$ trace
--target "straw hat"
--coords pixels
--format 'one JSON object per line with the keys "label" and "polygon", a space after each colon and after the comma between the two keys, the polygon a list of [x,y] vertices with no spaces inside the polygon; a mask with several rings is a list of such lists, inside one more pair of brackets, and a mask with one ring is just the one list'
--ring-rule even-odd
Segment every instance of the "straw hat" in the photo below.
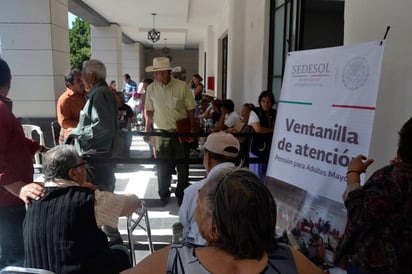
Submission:
{"label": "straw hat", "polygon": [[145,70],[146,72],[163,71],[167,70],[171,70],[173,69],[171,66],[169,58],[165,57],[157,57],[153,59],[153,66],[147,66]]}
{"label": "straw hat", "polygon": [[214,90],[209,89],[204,93],[201,95],[205,96],[209,96],[213,98],[215,97],[215,93]]}

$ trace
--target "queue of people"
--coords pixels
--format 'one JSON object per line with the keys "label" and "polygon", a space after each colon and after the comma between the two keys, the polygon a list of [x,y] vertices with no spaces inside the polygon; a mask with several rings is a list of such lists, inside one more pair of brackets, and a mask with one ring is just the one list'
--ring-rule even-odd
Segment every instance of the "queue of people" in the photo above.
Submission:
{"label": "queue of people", "polygon": [[[203,92],[202,98],[196,102],[193,92],[185,82],[170,77],[172,68],[169,58],[157,57],[145,71],[153,72],[155,81],[147,83],[144,94],[145,131],[164,133],[152,142],[156,157],[162,160],[158,165],[158,192],[162,207],[169,202],[171,176],[176,165],[178,180],[176,195],[180,208],[179,219],[183,227],[183,240],[157,251],[131,269],[128,250],[124,248],[117,228],[119,216],[128,215],[141,205],[139,198],[133,194],[114,194],[115,180],[113,162],[101,161],[118,155],[120,131],[130,132],[132,111],[125,103],[123,92],[114,93],[106,83],[106,67],[100,60],[85,61],[82,71],[72,70],[65,77],[67,89],[59,101],[57,108],[65,139],[74,138],[74,145],[61,145],[48,149],[25,137],[20,124],[11,111],[12,101],[7,97],[11,83],[11,72],[7,63],[0,59],[0,205],[0,230],[1,264],[6,265],[22,265],[46,269],[60,273],[151,273],[324,273],[298,251],[278,241],[276,237],[276,202],[264,183],[276,115],[275,100],[272,93],[265,91],[258,96],[258,108],[249,103],[243,105],[241,117],[235,112],[233,100],[218,100],[211,91]],[[408,258],[412,244],[410,234],[412,206],[411,197],[412,117],[400,129],[397,156],[390,165],[376,171],[364,185],[360,185],[360,175],[374,162],[361,154],[350,162],[347,173],[347,189],[343,197],[349,215],[346,229],[337,249],[336,263],[349,273],[411,273],[412,265]],[[197,133],[200,129],[196,118],[203,121],[210,133],[205,141],[203,163],[207,173],[206,178],[189,186],[188,164],[180,161],[188,158],[188,143],[170,133],[178,133],[184,124],[184,132]],[[45,182],[41,184],[33,183],[32,157],[36,151],[43,152]],[[244,153],[246,141],[250,157],[264,159],[259,164],[249,164],[249,169],[236,167],[235,163],[240,154]],[[235,137],[232,133],[250,133],[251,138]],[[198,105],[200,113],[194,116]],[[72,111],[80,108],[78,115]],[[124,154],[126,146],[121,146]]]}

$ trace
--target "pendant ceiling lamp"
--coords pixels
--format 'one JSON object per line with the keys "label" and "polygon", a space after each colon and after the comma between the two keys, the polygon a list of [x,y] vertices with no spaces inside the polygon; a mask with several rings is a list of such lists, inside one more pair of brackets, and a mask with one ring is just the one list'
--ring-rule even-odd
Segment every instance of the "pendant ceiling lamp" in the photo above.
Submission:
{"label": "pendant ceiling lamp", "polygon": [[148,31],[147,38],[147,39],[153,41],[151,42],[156,43],[160,38],[160,32],[155,30],[155,19],[156,13],[152,13],[153,19],[153,27],[152,29]]}

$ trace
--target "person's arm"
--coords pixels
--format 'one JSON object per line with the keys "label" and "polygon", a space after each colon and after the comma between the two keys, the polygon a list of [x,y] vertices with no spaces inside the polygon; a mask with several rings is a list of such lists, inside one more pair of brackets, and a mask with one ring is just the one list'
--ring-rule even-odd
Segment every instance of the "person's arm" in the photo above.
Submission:
{"label": "person's arm", "polygon": [[[153,128],[153,119],[154,111],[151,111],[146,109],[144,110],[145,120],[145,132],[151,132]],[[143,139],[147,142],[152,138],[149,136],[144,136]]]}
{"label": "person's arm", "polygon": [[301,274],[325,274],[325,272],[319,268],[314,264],[306,257],[301,253],[295,249],[294,248],[290,248],[292,252],[294,258],[298,273]]}
{"label": "person's arm", "polygon": [[195,115],[194,116],[195,110],[194,109],[187,111],[187,112],[190,123],[191,134],[192,133],[198,133],[199,131],[199,129],[196,122]]}
{"label": "person's arm", "polygon": [[261,124],[258,116],[255,111],[251,111],[250,114],[249,118],[248,125],[252,127],[256,133],[271,133],[273,132],[273,128],[268,128],[261,126]]}
{"label": "person's arm", "polygon": [[121,212],[121,215],[119,216],[127,216],[133,212],[139,207],[141,206],[141,204],[140,200],[135,194],[129,193],[125,193],[123,194],[125,197],[125,202]]}
{"label": "person's arm", "polygon": [[[108,225],[116,228],[118,224],[118,220],[120,216],[127,216],[134,212],[141,204],[139,198],[135,195],[130,193],[120,194],[116,194],[106,191],[94,190],[95,198],[95,214],[96,222],[98,226],[104,225]],[[80,186],[91,188],[93,191],[94,187],[89,183],[84,183]]]}
{"label": "person's arm", "polygon": [[257,133],[271,133],[273,132],[273,128],[268,128],[261,126],[260,122],[255,122],[251,124],[250,124]]}
{"label": "person's arm", "polygon": [[17,181],[15,182],[7,185],[3,185],[3,189],[4,188],[9,192],[15,196],[18,197],[26,203],[24,204],[31,204],[30,199],[37,200],[41,198],[44,194],[44,187],[41,185],[37,183],[33,183],[27,184],[25,182],[21,181]]}
{"label": "person's arm", "polygon": [[135,266],[132,268],[124,271],[119,274],[165,274],[167,270],[168,254],[169,256],[170,246],[167,246],[153,253],[146,257]]}
{"label": "person's arm", "polygon": [[373,163],[374,159],[367,159],[366,156],[362,155],[358,155],[357,157],[353,158],[351,162],[349,163],[346,176],[347,188],[343,195],[343,198],[345,202],[349,193],[357,189],[361,188],[360,183],[360,175],[365,172],[369,165]]}
{"label": "person's arm", "polygon": [[198,95],[199,94],[203,91],[203,86],[202,85],[198,85],[194,91],[194,96]]}

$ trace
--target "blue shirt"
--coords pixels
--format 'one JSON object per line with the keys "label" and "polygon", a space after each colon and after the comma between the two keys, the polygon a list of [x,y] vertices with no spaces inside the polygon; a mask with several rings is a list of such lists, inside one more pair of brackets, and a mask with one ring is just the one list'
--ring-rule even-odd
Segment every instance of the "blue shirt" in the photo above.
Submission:
{"label": "blue shirt", "polygon": [[198,226],[195,221],[194,214],[195,210],[197,206],[197,202],[199,190],[204,186],[207,181],[207,179],[213,177],[220,170],[228,168],[234,167],[234,164],[230,162],[223,162],[213,167],[209,172],[206,178],[198,182],[193,184],[185,189],[182,204],[179,210],[179,220],[183,227],[183,237],[184,241],[201,246],[207,245],[207,241],[200,235]]}

